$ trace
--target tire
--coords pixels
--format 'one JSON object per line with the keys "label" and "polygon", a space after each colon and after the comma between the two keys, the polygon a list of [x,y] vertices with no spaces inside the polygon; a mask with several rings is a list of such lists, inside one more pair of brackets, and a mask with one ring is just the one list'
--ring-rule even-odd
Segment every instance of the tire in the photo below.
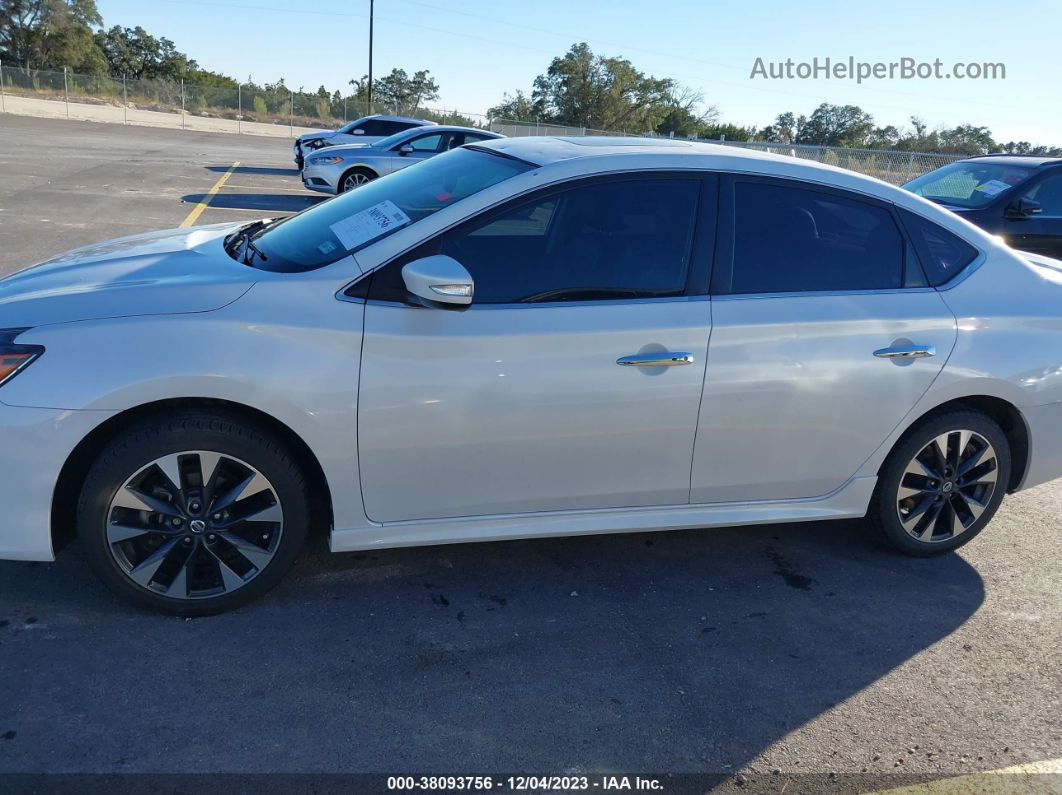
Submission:
{"label": "tire", "polygon": [[1011,453],[1006,436],[997,423],[981,413],[970,410],[957,410],[924,420],[906,433],[883,464],[867,517],[892,546],[908,555],[922,557],[944,553],[961,547],[981,532],[997,511],[1005,494],[1011,471]]}
{"label": "tire", "polygon": [[247,604],[275,586],[292,566],[305,541],[311,519],[308,480],[284,443],[269,430],[233,414],[190,412],[167,418],[154,418],[128,428],[108,444],[91,467],[83,485],[77,508],[77,530],[93,570],[112,591],[141,607],[178,616],[214,615]]}
{"label": "tire", "polygon": [[357,167],[343,174],[338,184],[338,193],[344,193],[355,189],[376,179],[378,175],[366,168]]}

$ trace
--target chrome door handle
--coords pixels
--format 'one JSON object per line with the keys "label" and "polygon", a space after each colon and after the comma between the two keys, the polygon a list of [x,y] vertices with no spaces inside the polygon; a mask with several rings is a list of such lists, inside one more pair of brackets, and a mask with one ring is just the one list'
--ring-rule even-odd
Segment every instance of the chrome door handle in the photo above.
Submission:
{"label": "chrome door handle", "polygon": [[932,357],[936,355],[936,350],[934,346],[905,345],[880,349],[875,351],[873,355],[876,357],[890,359],[908,359]]}
{"label": "chrome door handle", "polygon": [[681,352],[664,352],[660,353],[647,353],[621,357],[615,361],[620,366],[654,367],[690,365],[694,362],[693,354]]}

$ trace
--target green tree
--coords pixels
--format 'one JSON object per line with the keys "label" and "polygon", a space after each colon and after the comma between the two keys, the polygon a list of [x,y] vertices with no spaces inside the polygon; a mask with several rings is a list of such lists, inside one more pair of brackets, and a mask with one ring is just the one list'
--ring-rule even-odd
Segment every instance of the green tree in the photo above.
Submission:
{"label": "green tree", "polygon": [[866,145],[867,139],[873,129],[873,117],[857,106],[851,105],[838,106],[823,102],[796,132],[793,139],[795,143],[848,147],[858,147]]}
{"label": "green tree", "polygon": [[23,70],[66,67],[81,71],[101,71],[106,68],[103,58],[93,39],[91,27],[103,24],[94,0],[0,0],[0,59],[16,62]]}
{"label": "green tree", "polygon": [[115,27],[95,34],[95,40],[107,61],[109,73],[137,79],[149,79],[158,78],[171,80],[190,79],[200,73],[198,64],[176,48],[172,41],[164,37],[156,38],[139,26],[132,28]]}
{"label": "green tree", "polygon": [[497,105],[488,109],[487,116],[493,119],[498,119],[527,122],[537,121],[543,109],[536,107],[534,102],[521,90],[517,90],[514,94],[504,94],[502,101]]}
{"label": "green tree", "polygon": [[394,68],[391,73],[381,78],[375,79],[373,84],[374,92],[373,100],[375,105],[400,113],[413,113],[424,103],[437,100],[439,96],[439,86],[427,70],[420,70],[409,76],[405,70]]}

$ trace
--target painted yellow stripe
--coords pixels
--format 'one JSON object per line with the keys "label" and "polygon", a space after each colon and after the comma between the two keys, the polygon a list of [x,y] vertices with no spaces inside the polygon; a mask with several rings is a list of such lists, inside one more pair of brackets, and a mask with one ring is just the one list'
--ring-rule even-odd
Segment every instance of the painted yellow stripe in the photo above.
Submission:
{"label": "painted yellow stripe", "polygon": [[881,791],[878,795],[1039,795],[1043,793],[1062,793],[1062,759],[1054,759],[948,778]]}
{"label": "painted yellow stripe", "polygon": [[209,205],[212,199],[225,184],[236,168],[240,165],[240,161],[235,161],[229,169],[221,176],[204,197],[190,212],[180,225],[180,228],[192,226],[196,221],[200,215]]}

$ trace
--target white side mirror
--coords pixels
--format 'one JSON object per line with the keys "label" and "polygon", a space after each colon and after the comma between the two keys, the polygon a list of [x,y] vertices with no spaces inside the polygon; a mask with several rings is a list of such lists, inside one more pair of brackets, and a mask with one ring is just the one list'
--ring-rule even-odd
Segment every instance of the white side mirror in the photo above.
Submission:
{"label": "white side mirror", "polygon": [[438,308],[457,309],[467,308],[472,302],[474,291],[473,279],[464,266],[451,257],[444,255],[433,255],[408,262],[402,269],[403,281],[408,292],[426,306]]}

